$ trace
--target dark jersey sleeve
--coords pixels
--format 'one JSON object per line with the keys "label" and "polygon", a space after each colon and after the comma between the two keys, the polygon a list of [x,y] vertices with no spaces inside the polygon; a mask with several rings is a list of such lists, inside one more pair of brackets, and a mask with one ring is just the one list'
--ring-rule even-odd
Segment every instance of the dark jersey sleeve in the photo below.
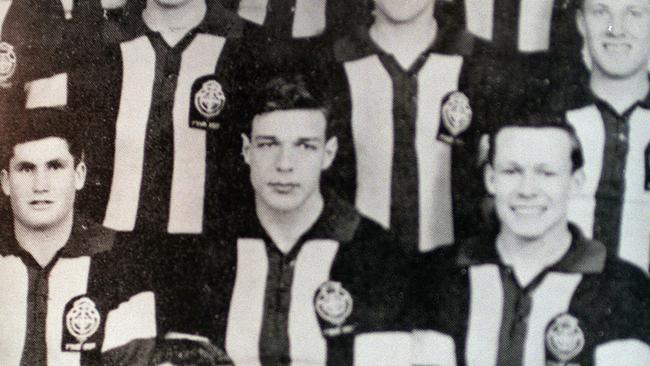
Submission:
{"label": "dark jersey sleeve", "polygon": [[391,235],[375,223],[363,218],[360,223],[354,238],[351,242],[343,243],[331,270],[330,280],[341,285],[352,299],[352,311],[342,323],[335,323],[319,314],[319,321],[328,345],[327,365],[351,365],[353,359],[354,336],[363,333],[399,329],[399,317],[403,302],[404,288],[408,280],[408,260]]}

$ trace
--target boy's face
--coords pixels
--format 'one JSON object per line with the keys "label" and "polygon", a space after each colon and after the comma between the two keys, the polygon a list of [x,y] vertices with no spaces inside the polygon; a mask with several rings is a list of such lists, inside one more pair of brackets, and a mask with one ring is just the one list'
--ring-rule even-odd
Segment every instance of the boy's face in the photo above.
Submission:
{"label": "boy's face", "polygon": [[38,231],[46,230],[57,226],[73,215],[73,210],[76,192],[82,188],[85,181],[86,169],[83,162],[75,166],[74,158],[71,154],[66,140],[56,137],[49,137],[43,139],[17,144],[14,148],[13,155],[9,162],[8,170],[2,170],[2,188],[4,193],[10,197],[14,219],[24,227]]}
{"label": "boy's face", "polygon": [[326,120],[322,111],[309,109],[275,111],[256,116],[253,123],[250,139],[244,135],[243,154],[246,162],[250,167],[251,180],[258,204],[263,204],[276,211],[294,211],[301,207],[314,195],[320,193],[320,180],[321,172],[330,166],[336,154],[337,143],[336,138],[325,139]]}
{"label": "boy's face", "polygon": [[650,1],[646,0],[584,0],[584,4],[577,16],[578,27],[586,45],[593,63],[593,70],[609,77],[619,79],[646,72],[650,53]]}
{"label": "boy's face", "polygon": [[501,225],[501,231],[524,240],[539,240],[557,228],[567,226],[567,207],[570,196],[580,189],[583,178],[582,171],[573,172],[571,157],[571,141],[567,131],[555,128],[507,127],[498,132],[495,141],[493,162],[486,167],[485,181],[488,192],[494,195],[496,209]]}
{"label": "boy's face", "polygon": [[433,8],[435,0],[375,0],[375,7],[378,14],[394,23],[407,23],[421,15],[424,12],[428,12],[431,17],[433,17]]}

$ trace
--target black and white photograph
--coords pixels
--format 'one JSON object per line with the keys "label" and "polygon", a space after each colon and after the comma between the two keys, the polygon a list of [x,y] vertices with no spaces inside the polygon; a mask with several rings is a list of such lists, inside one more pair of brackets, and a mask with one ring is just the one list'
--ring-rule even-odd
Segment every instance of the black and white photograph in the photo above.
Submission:
{"label": "black and white photograph", "polygon": [[650,366],[650,0],[0,0],[0,366]]}

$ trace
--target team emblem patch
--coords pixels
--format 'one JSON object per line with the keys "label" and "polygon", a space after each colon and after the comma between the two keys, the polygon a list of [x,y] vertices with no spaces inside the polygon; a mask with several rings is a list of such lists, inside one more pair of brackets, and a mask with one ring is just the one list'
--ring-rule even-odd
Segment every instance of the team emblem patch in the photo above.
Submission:
{"label": "team emblem patch", "polygon": [[65,342],[65,337],[63,347],[65,351],[89,351],[97,348],[96,342],[87,342],[98,332],[101,322],[101,316],[96,306],[95,302],[86,296],[81,296],[71,301],[66,308],[68,309],[65,315],[65,324],[68,334],[76,339],[76,343]]}
{"label": "team emblem patch", "polygon": [[578,319],[568,313],[564,313],[557,316],[552,320],[546,330],[545,340],[547,351],[559,362],[548,361],[546,365],[564,365],[566,366],[579,365],[574,363],[568,363],[582,352],[585,344],[585,335],[580,327]]}
{"label": "team emblem patch", "polygon": [[8,43],[3,41],[4,42],[0,42],[0,87],[5,88],[11,87],[11,84],[10,80],[13,76],[16,70],[17,61],[17,57],[15,52],[13,46]]}
{"label": "team emblem patch", "polygon": [[468,97],[460,91],[455,91],[450,93],[442,99],[441,114],[441,122],[439,128],[438,139],[444,142],[451,143],[456,143],[457,138],[465,131],[468,129],[471,123],[473,114]]}
{"label": "team emblem patch", "polygon": [[461,92],[456,91],[450,94],[447,100],[442,107],[442,119],[445,126],[450,133],[455,137],[466,130],[470,125],[472,117],[472,110],[467,96]]}
{"label": "team emblem patch", "polygon": [[326,335],[332,336],[351,332],[354,328],[350,326],[342,327],[352,312],[353,306],[353,300],[349,292],[344,288],[340,282],[331,281],[327,281],[320,286],[314,301],[316,312],[321,319],[335,326],[335,328],[325,330]]}
{"label": "team emblem patch", "polygon": [[194,104],[199,113],[206,118],[212,118],[218,116],[224,108],[226,101],[226,96],[220,83],[214,79],[210,79],[203,83],[200,90],[194,95]]}

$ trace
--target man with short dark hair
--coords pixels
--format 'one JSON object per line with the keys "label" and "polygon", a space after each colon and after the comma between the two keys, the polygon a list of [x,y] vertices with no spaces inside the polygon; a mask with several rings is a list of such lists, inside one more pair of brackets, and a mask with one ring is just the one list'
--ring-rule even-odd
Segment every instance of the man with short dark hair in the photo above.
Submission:
{"label": "man with short dark hair", "polygon": [[[243,156],[250,169],[250,178],[255,194],[254,209],[236,214],[228,232],[209,233],[206,248],[208,262],[199,277],[191,276],[200,294],[176,300],[178,307],[172,314],[180,321],[171,330],[208,336],[217,346],[225,349],[235,364],[280,365],[317,364],[345,365],[351,363],[353,335],[373,324],[396,315],[389,306],[380,306],[386,302],[398,308],[400,291],[388,289],[402,285],[389,274],[402,269],[402,255],[387,233],[333,193],[323,194],[320,187],[321,172],[330,166],[336,154],[337,138],[333,135],[325,102],[297,75],[284,75],[270,81],[251,101],[254,115],[250,128],[243,136]],[[324,338],[318,323],[324,327]],[[189,279],[181,282],[186,288]]]}
{"label": "man with short dark hair", "polygon": [[527,366],[532,365],[646,365],[650,357],[650,334],[647,325],[650,321],[648,281],[641,271],[624,261],[606,256],[605,244],[584,238],[579,228],[568,221],[567,213],[570,197],[580,191],[584,178],[582,153],[575,130],[563,121],[543,116],[535,116],[516,123],[509,122],[499,127],[491,137],[489,160],[484,174],[487,191],[493,195],[499,224],[493,231],[460,243],[455,248],[440,251],[425,257],[415,271],[411,289],[407,295],[406,319],[412,328],[419,329],[413,336],[415,357],[431,355],[427,350],[437,346],[449,352],[436,355],[441,364],[493,365]]}
{"label": "man with short dark hair", "polygon": [[97,224],[75,214],[75,197],[84,185],[87,171],[75,124],[67,113],[57,110],[39,109],[4,120],[2,191],[10,198],[14,224],[3,228],[0,250],[0,290],[3,294],[0,304],[0,363],[7,365],[43,366],[50,365],[148,365],[156,334],[155,300],[146,277],[131,260],[116,254],[118,244],[113,233]]}

